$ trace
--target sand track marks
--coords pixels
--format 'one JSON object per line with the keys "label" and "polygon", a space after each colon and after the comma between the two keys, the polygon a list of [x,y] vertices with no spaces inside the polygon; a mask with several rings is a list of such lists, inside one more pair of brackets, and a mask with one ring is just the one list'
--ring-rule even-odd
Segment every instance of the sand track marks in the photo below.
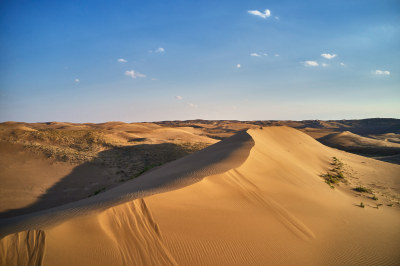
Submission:
{"label": "sand track marks", "polygon": [[45,251],[45,235],[44,231],[40,230],[30,230],[12,234],[5,237],[0,240],[0,264],[3,265],[42,265],[42,263]]}
{"label": "sand track marks", "polygon": [[257,185],[252,182],[238,171],[236,168],[226,173],[229,177],[229,181],[235,186],[239,188],[244,196],[250,201],[257,205],[261,205],[270,211],[274,213],[273,217],[275,217],[289,230],[298,237],[304,240],[308,240],[315,239],[315,235],[311,230],[279,203],[275,201],[263,192]]}
{"label": "sand track marks", "polygon": [[113,242],[119,251],[120,257],[123,265],[176,265],[175,261],[163,243],[158,225],[154,220],[144,200],[139,199],[108,209],[99,215],[100,224],[105,233]]}

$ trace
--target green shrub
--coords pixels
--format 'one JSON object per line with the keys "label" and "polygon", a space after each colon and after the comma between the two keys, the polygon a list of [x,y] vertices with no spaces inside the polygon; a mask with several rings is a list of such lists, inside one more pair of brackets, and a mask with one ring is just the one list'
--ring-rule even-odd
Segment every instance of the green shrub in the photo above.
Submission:
{"label": "green shrub", "polygon": [[370,190],[360,185],[360,186],[357,187],[352,190],[363,193],[364,192],[369,193],[370,191]]}
{"label": "green shrub", "polygon": [[343,164],[340,160],[335,157],[333,157],[333,162],[330,164],[335,166],[335,167],[325,174],[321,175],[325,180],[325,184],[326,182],[333,190],[334,186],[333,185],[340,182],[346,182],[345,177],[342,171]]}

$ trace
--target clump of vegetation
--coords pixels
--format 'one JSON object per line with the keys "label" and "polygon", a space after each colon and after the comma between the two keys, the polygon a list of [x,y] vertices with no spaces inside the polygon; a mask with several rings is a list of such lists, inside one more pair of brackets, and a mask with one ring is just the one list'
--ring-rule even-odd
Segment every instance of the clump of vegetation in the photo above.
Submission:
{"label": "clump of vegetation", "polygon": [[104,187],[100,189],[95,191],[94,194],[95,195],[96,195],[106,190],[106,188]]}
{"label": "clump of vegetation", "polygon": [[325,179],[325,181],[332,189],[334,189],[334,186],[333,185],[339,182],[342,178],[339,177],[335,175],[333,175],[329,173],[325,174],[321,176]]}
{"label": "clump of vegetation", "polygon": [[387,204],[387,206],[392,207],[393,206],[392,202],[391,204]]}
{"label": "clump of vegetation", "polygon": [[87,197],[91,197],[99,194],[100,193],[104,192],[106,189],[106,187],[104,187],[102,188],[97,190],[92,194]]}
{"label": "clump of vegetation", "polygon": [[46,129],[41,129],[34,131],[13,131],[10,136],[10,140],[39,143],[59,146],[72,148],[81,151],[96,150],[100,147],[107,145],[107,144],[102,133],[98,131],[90,130],[70,130],[54,129],[48,128]]}
{"label": "clump of vegetation", "polygon": [[372,199],[376,201],[379,199],[375,196],[377,195],[373,195]]}
{"label": "clump of vegetation", "polygon": [[362,193],[368,193],[371,191],[365,187],[364,187],[360,185],[360,186],[357,187],[352,190]]}
{"label": "clump of vegetation", "polygon": [[154,165],[150,165],[146,166],[139,172],[133,177],[135,177],[139,176],[153,168],[162,165],[160,164],[152,164]]}
{"label": "clump of vegetation", "polygon": [[365,206],[362,201],[359,206],[359,207],[364,208],[365,208]]}
{"label": "clump of vegetation", "polygon": [[333,157],[333,162],[330,164],[334,166],[334,167],[331,171],[337,172],[341,172],[343,165],[343,164],[337,157]]}
{"label": "clump of vegetation", "polygon": [[335,157],[333,157],[333,162],[330,164],[334,166],[330,171],[325,174],[321,175],[325,180],[326,183],[333,189],[334,189],[334,184],[345,181],[345,177],[342,170],[343,166],[343,164],[340,160]]}
{"label": "clump of vegetation", "polygon": [[97,130],[71,130],[46,128],[33,131],[12,130],[9,134],[2,136],[2,140],[12,143],[21,144],[26,148],[34,152],[43,154],[47,157],[61,161],[68,161],[74,163],[79,163],[92,161],[96,157],[97,153],[105,149],[113,146],[111,143],[107,142],[102,132]]}

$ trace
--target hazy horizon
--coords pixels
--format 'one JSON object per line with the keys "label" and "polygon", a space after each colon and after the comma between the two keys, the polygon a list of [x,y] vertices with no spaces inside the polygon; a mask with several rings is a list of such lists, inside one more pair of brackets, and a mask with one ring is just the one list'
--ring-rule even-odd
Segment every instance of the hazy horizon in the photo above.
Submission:
{"label": "hazy horizon", "polygon": [[302,119],[304,120],[286,119],[279,120],[273,119],[257,119],[249,120],[227,119],[204,119],[200,118],[192,119],[178,120],[180,119],[166,120],[142,121],[124,121],[120,120],[100,121],[94,121],[96,122],[90,121],[79,122],[69,121],[59,121],[55,120],[51,121],[34,121],[30,122],[22,121],[14,121],[10,120],[6,121],[0,121],[0,123],[14,122],[19,123],[50,123],[54,122],[63,123],[70,123],[83,124],[87,123],[92,124],[111,123],[113,122],[134,123],[149,123],[170,122],[179,121],[183,122],[188,121],[232,121],[245,122],[268,121],[284,121],[282,122],[289,121],[299,122],[306,121],[348,121],[357,120],[380,119],[394,119],[399,120],[399,118],[383,117],[367,117],[369,118],[364,118],[342,119]]}
{"label": "hazy horizon", "polygon": [[200,119],[209,120],[333,120],[379,117],[400,118],[400,63],[400,3],[394,0],[378,1],[301,1],[261,1],[176,1],[169,3],[154,1],[84,1],[41,1],[27,2],[5,1],[1,2],[0,29],[1,33],[0,52],[0,121],[14,121],[33,122],[44,121],[95,122],[118,121],[133,122]]}

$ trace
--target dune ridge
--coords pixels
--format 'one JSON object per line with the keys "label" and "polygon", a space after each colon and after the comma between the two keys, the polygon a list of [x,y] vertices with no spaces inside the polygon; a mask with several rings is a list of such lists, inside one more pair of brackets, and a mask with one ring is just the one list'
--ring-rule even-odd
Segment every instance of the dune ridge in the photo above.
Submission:
{"label": "dune ridge", "polygon": [[[166,194],[154,195],[145,199],[149,208],[163,231],[166,244],[180,265],[211,265],[215,264],[228,265],[339,265],[368,264],[396,265],[399,258],[395,250],[399,245],[400,232],[396,226],[399,219],[398,210],[387,208],[378,212],[373,208],[372,199],[367,205],[367,210],[357,207],[361,199],[343,185],[333,190],[326,185],[320,175],[331,168],[332,157],[338,157],[346,163],[346,167],[360,171],[356,177],[363,178],[359,165],[365,164],[390,169],[385,174],[386,178],[398,179],[400,171],[398,166],[384,163],[329,148],[297,130],[283,127],[247,131],[256,142],[248,158],[241,166],[221,174],[207,177],[200,182],[181,190],[172,191]],[[170,213],[180,214],[179,219]],[[208,217],[200,221],[196,217]],[[214,247],[219,251],[215,257]],[[204,254],[213,254],[209,257]]]}
{"label": "dune ridge", "polygon": [[[284,127],[269,128],[248,130],[191,155],[165,165],[123,185],[92,198],[57,208],[25,216],[2,220],[0,224],[1,242],[4,247],[15,241],[12,234],[26,234],[27,230],[42,230],[46,235],[45,251],[41,255],[40,259],[46,266],[61,262],[65,265],[81,264],[94,265],[144,265],[148,264],[179,265],[322,265],[344,265],[367,264],[396,265],[400,258],[397,252],[400,236],[398,225],[400,215],[397,207],[374,209],[373,200],[361,195],[356,195],[343,184],[332,190],[319,175],[331,168],[332,157],[337,157],[344,162],[350,183],[361,182],[367,177],[368,182],[373,182],[383,173],[396,194],[399,189],[400,166],[377,161],[326,147],[309,136],[295,129]],[[21,246],[18,256],[26,257],[30,254]],[[365,202],[366,208],[357,207],[361,199]],[[370,168],[377,169],[371,177]]]}
{"label": "dune ridge", "polygon": [[251,137],[245,132],[241,132],[227,139],[223,142],[218,143],[198,152],[172,162],[166,164],[159,168],[144,174],[137,178],[127,182],[122,186],[116,187],[96,196],[61,206],[25,215],[0,220],[0,237],[18,231],[23,231],[52,224],[64,220],[69,217],[74,217],[78,215],[83,215],[98,210],[103,210],[121,203],[150,195],[184,187],[199,181],[206,176],[224,172],[241,164],[247,157],[250,150],[254,143]]}

